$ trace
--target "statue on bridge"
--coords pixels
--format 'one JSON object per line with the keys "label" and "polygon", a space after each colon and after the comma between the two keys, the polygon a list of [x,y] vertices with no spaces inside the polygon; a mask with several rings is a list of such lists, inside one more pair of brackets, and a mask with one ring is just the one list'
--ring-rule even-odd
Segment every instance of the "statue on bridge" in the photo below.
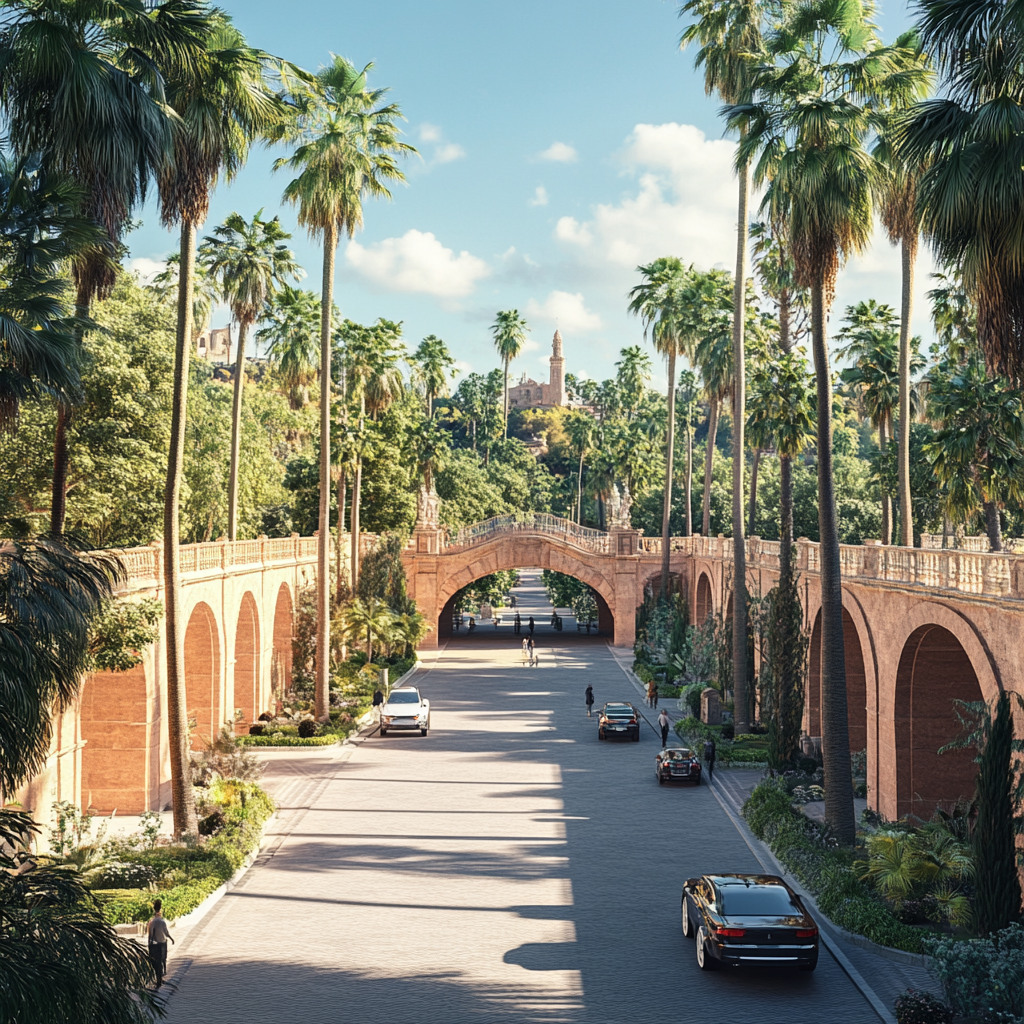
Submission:
{"label": "statue on bridge", "polygon": [[427,486],[421,486],[418,493],[416,530],[430,531],[439,529],[439,498],[432,486],[428,491]]}
{"label": "statue on bridge", "polygon": [[610,525],[611,529],[623,529],[628,530],[632,529],[631,516],[632,497],[627,483],[623,483],[621,493],[617,484],[612,485],[609,499]]}

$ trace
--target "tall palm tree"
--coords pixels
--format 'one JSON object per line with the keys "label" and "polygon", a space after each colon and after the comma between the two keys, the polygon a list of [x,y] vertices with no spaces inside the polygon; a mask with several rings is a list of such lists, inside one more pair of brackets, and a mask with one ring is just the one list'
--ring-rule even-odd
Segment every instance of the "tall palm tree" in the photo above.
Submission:
{"label": "tall palm tree", "polygon": [[677,257],[663,257],[649,264],[636,267],[643,280],[629,292],[629,312],[641,318],[645,339],[649,333],[656,350],[666,357],[668,382],[668,413],[665,448],[665,473],[662,527],[662,559],[660,593],[663,598],[667,595],[670,567],[670,524],[674,457],[676,361],[680,355],[686,355],[689,350],[684,347],[688,340],[682,325],[682,294],[689,282],[689,271]]}
{"label": "tall palm tree", "polygon": [[260,209],[249,223],[237,212],[230,213],[224,223],[216,227],[212,236],[207,236],[199,249],[199,257],[210,275],[219,282],[222,296],[227,303],[238,326],[237,352],[233,386],[232,424],[228,490],[228,539],[237,540],[238,487],[242,402],[245,378],[245,353],[248,334],[262,312],[269,297],[290,279],[304,276],[294,253],[283,243],[292,237],[282,228],[278,216],[265,222]]}
{"label": "tall palm tree", "polygon": [[[75,340],[80,348],[92,300],[109,294],[115,282],[116,248],[131,215],[144,196],[151,177],[167,165],[173,124],[162,98],[163,78],[191,64],[203,48],[210,17],[202,5],[185,1],[156,13],[144,0],[125,0],[113,5],[103,0],[78,0],[73,4],[50,0],[13,0],[5,5],[0,95],[11,146],[17,156],[41,155],[48,172],[69,178],[81,189],[79,213],[97,222],[107,233],[109,243],[82,253],[72,265],[79,322]],[[55,437],[50,532],[60,534],[64,527],[69,452],[67,434],[72,413],[71,404],[60,402]]]}
{"label": "tall palm tree", "polygon": [[616,379],[622,399],[627,420],[635,419],[639,408],[643,402],[652,373],[652,365],[650,357],[638,346],[630,346],[620,350],[620,360],[616,364]]}
{"label": "tall palm tree", "polygon": [[866,148],[880,109],[915,95],[921,71],[905,47],[883,47],[865,16],[822,0],[811,0],[795,9],[771,40],[769,57],[756,71],[755,102],[729,107],[730,123],[747,128],[736,159],[756,160],[755,182],[768,185],[763,206],[771,223],[786,223],[798,282],[810,290],[812,347],[816,378],[818,490],[822,605],[821,668],[825,778],[837,780],[826,789],[826,820],[842,844],[853,844],[856,835],[852,787],[844,783],[849,777],[849,740],[839,539],[832,468],[832,384],[825,327],[839,269],[847,256],[863,251],[869,242],[872,228],[872,201],[880,175]]}
{"label": "tall palm tree", "polygon": [[280,115],[280,107],[266,81],[267,54],[251,49],[225,16],[219,15],[205,38],[206,49],[191,65],[168,76],[166,97],[178,117],[174,138],[174,160],[160,173],[159,184],[162,220],[167,226],[178,224],[180,236],[178,300],[171,424],[163,523],[169,737],[175,834],[195,834],[198,828],[189,765],[186,681],[184,671],[184,630],[180,600],[181,587],[179,561],[180,529],[179,505],[187,411],[187,389],[192,341],[197,228],[206,219],[211,191],[222,175],[231,181],[244,163],[252,140],[269,129]]}
{"label": "tall palm tree", "polygon": [[693,533],[692,510],[693,448],[693,426],[694,408],[698,392],[698,385],[696,376],[692,370],[686,369],[680,373],[677,389],[677,404],[684,410],[685,444],[684,496],[685,512],[685,536],[689,537]]}
{"label": "tall palm tree", "polygon": [[516,309],[498,312],[494,323],[491,327],[494,344],[503,363],[504,377],[504,394],[503,403],[504,435],[507,439],[508,401],[508,371],[511,360],[518,357],[526,340],[526,335],[530,330],[525,320]]}
{"label": "tall palm tree", "polygon": [[315,293],[286,285],[271,296],[263,315],[264,325],[255,335],[257,341],[266,344],[268,357],[289,392],[289,401],[293,409],[300,409],[309,403],[309,387],[318,374],[320,301]]}
{"label": "tall palm tree", "polygon": [[458,370],[454,369],[455,361],[443,340],[432,334],[423,339],[411,359],[414,377],[423,387],[424,391],[427,419],[432,418],[434,398],[448,396],[448,378],[457,375]]}
{"label": "tall palm tree", "polygon": [[922,0],[918,26],[922,47],[933,55],[940,72],[940,96],[908,108],[889,128],[890,138],[902,167],[925,168],[917,180],[916,212],[940,266],[959,268],[964,285],[977,306],[978,338],[990,369],[1018,380],[1024,373],[1024,237],[1019,229],[1024,220],[1024,191],[1020,187],[1020,169],[1024,162],[1024,136],[1019,127],[1024,109],[1024,74],[1021,56],[1024,40],[1018,5],[1010,0],[985,0],[977,4],[950,4],[937,0]]}
{"label": "tall palm tree", "polygon": [[313,237],[322,239],[324,253],[321,298],[319,537],[317,591],[318,626],[316,680],[316,715],[325,721],[329,712],[330,590],[330,512],[331,478],[330,452],[331,377],[330,366],[336,247],[343,232],[351,237],[363,222],[363,201],[368,197],[391,197],[386,183],[405,180],[396,159],[416,150],[402,141],[397,123],[402,116],[397,104],[382,102],[388,90],[367,88],[367,77],[373,63],[359,70],[344,58],[335,56],[331,64],[321,69],[312,85],[298,80],[293,89],[298,114],[282,136],[299,144],[292,156],[275,162],[275,168],[288,168],[298,174],[284,189],[284,199],[299,207],[299,222]]}
{"label": "tall palm tree", "polygon": [[[747,605],[744,528],[745,408],[745,358],[744,343],[749,217],[749,162],[741,149],[736,164],[738,183],[738,210],[732,329],[734,378],[732,390],[733,404],[733,626],[733,681],[736,727],[739,732],[748,731],[750,724],[750,711],[747,690]],[[705,90],[708,95],[716,92],[726,104],[747,103],[752,97],[753,69],[764,49],[762,26],[765,12],[763,0],[690,0],[680,10],[680,16],[688,15],[696,19],[682,34],[679,47],[684,48],[693,40],[701,45],[694,63],[705,72]],[[744,135],[745,127],[735,117],[731,123]]]}

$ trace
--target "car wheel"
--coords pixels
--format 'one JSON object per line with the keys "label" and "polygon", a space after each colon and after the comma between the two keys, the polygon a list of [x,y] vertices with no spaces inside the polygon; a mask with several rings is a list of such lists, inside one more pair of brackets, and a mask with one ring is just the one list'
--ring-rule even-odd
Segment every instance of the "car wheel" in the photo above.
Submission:
{"label": "car wheel", "polygon": [[695,781],[695,786],[700,786],[701,784],[701,777],[702,776],[698,775]]}
{"label": "car wheel", "polygon": [[703,925],[697,930],[696,937],[696,955],[697,963],[700,969],[706,971],[718,970],[719,963],[707,949],[707,940],[705,931]]}
{"label": "car wheel", "polygon": [[637,730],[633,737],[633,741],[635,742],[639,742],[640,738],[640,732],[638,728]]}
{"label": "car wheel", "polygon": [[381,726],[380,733],[382,737],[387,735],[387,729]]}
{"label": "car wheel", "polygon": [[692,938],[694,933],[693,927],[688,910],[688,902],[685,896],[682,898],[681,913],[681,927],[682,935],[686,938]]}
{"label": "car wheel", "polygon": [[817,951],[809,963],[800,965],[799,970],[806,972],[813,972],[817,966],[818,958]]}
{"label": "car wheel", "polygon": [[421,728],[421,736],[426,737],[428,733],[428,732],[427,728]]}

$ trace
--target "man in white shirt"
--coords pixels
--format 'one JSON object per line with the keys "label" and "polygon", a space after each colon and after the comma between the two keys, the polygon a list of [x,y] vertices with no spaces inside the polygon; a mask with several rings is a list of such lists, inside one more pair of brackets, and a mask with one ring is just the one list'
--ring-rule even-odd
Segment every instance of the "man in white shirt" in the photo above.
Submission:
{"label": "man in white shirt", "polygon": [[162,902],[159,898],[153,902],[153,915],[147,925],[148,949],[150,960],[157,977],[157,988],[161,987],[166,971],[167,947],[168,939],[174,944],[174,939],[170,934],[167,922],[162,915]]}

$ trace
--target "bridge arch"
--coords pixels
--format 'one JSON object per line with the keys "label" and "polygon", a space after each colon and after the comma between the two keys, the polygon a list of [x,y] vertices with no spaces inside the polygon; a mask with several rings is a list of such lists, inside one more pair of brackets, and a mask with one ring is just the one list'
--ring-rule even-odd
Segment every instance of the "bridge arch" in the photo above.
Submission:
{"label": "bridge arch", "polygon": [[270,668],[270,680],[271,698],[283,697],[284,693],[291,688],[292,673],[294,608],[291,590],[287,583],[282,583],[277,592],[273,622],[272,645],[272,660]]}
{"label": "bridge arch", "polygon": [[184,670],[186,686],[186,705],[189,716],[194,718],[196,723],[192,735],[193,749],[202,749],[205,743],[211,741],[219,731],[224,715],[222,696],[221,642],[217,620],[213,610],[206,602],[199,601],[193,608],[189,618],[184,640]]}
{"label": "bridge arch", "polygon": [[237,618],[234,639],[234,662],[232,676],[232,704],[228,715],[233,721],[237,712],[241,712],[240,724],[247,725],[254,722],[262,708],[260,688],[260,665],[261,645],[260,617],[255,599],[251,591],[246,591],[242,597]]}
{"label": "bridge arch", "polygon": [[713,591],[708,572],[700,571],[697,580],[694,608],[694,624],[699,626],[704,624],[707,618],[714,613]]}

